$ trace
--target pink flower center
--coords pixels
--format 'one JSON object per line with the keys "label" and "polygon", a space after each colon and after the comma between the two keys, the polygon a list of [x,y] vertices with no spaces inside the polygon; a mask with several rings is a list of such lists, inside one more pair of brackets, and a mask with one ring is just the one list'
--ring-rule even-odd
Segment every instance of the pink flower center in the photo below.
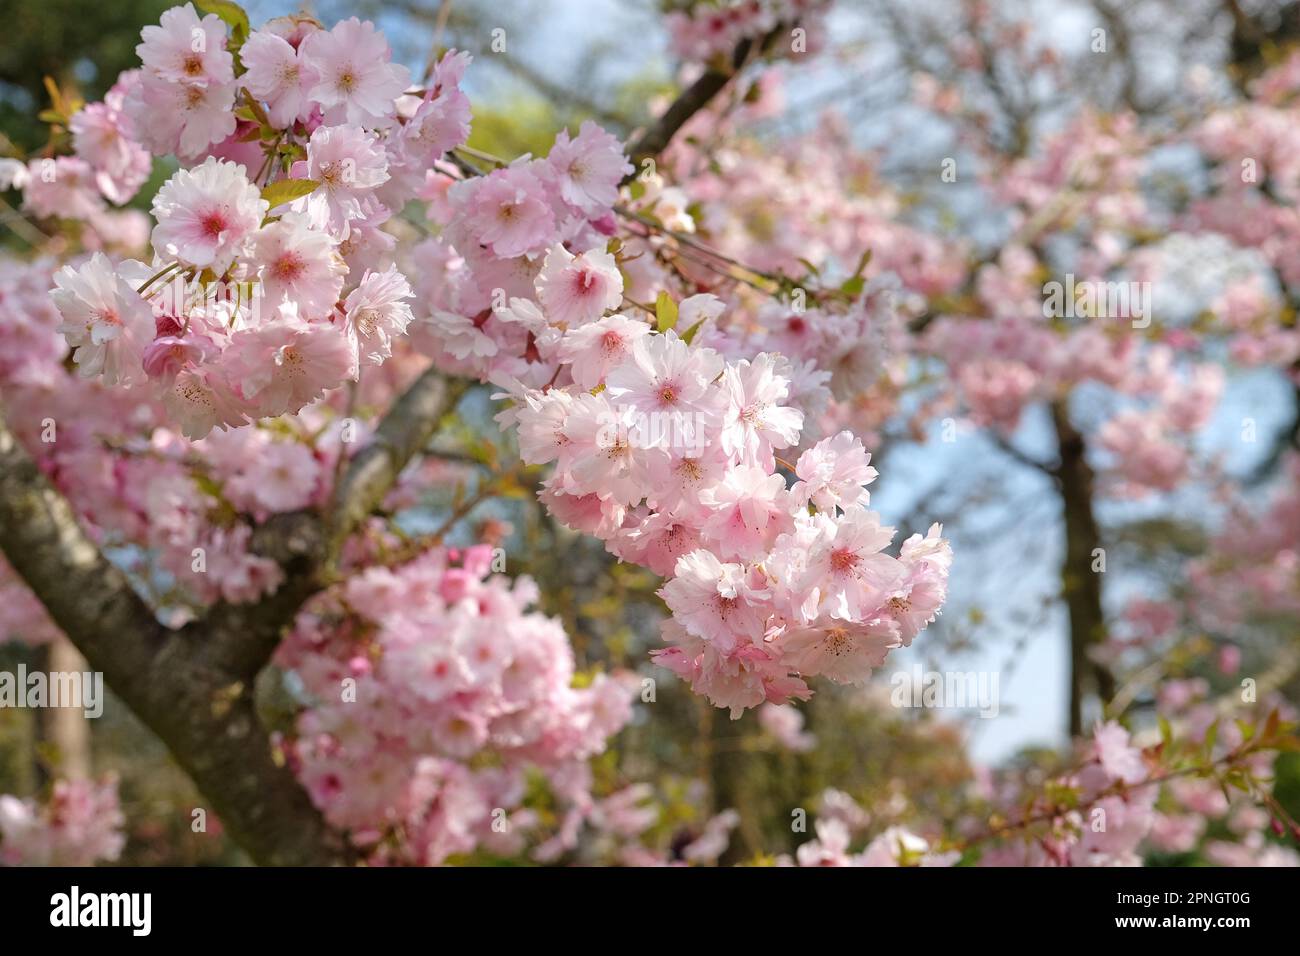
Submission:
{"label": "pink flower center", "polygon": [[192,53],[183,60],[183,71],[187,76],[196,77],[203,74],[203,60],[201,55],[197,53]]}
{"label": "pink flower center", "polygon": [[688,458],[683,458],[677,466],[677,470],[684,480],[692,483],[697,482],[703,478],[703,470],[699,463],[696,459]]}
{"label": "pink flower center", "polygon": [[272,267],[272,274],[278,280],[284,282],[292,282],[301,277],[305,269],[304,262],[299,254],[292,252],[288,252],[276,259]]}
{"label": "pink flower center", "polygon": [[595,275],[584,269],[576,273],[574,277],[574,292],[580,295],[586,295],[592,291],[596,283],[596,279]]}
{"label": "pink flower center", "polygon": [[664,384],[660,389],[658,396],[661,403],[667,405],[677,404],[678,396],[675,384]]}
{"label": "pink flower center", "polygon": [[364,336],[368,337],[374,334],[379,324],[379,315],[374,309],[364,309],[357,314],[355,321],[355,325],[358,331]]}
{"label": "pink flower center", "polygon": [[852,637],[846,629],[839,627],[834,627],[827,631],[823,644],[826,651],[835,656],[840,656],[852,650],[853,644]]}
{"label": "pink flower center", "polygon": [[220,211],[215,210],[206,214],[202,219],[200,225],[204,237],[214,241],[219,240],[223,232],[229,227],[225,217]]}
{"label": "pink flower center", "polygon": [[608,355],[622,351],[623,342],[620,336],[616,332],[610,331],[603,334],[601,341],[601,345],[602,351]]}
{"label": "pink flower center", "polygon": [[847,548],[838,548],[833,551],[830,557],[830,566],[835,573],[842,574],[854,572],[859,562],[859,554]]}

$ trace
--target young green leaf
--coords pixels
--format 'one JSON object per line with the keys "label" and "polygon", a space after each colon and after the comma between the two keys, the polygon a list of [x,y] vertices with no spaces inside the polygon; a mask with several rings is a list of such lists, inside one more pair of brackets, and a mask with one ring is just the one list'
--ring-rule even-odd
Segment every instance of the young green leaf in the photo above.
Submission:
{"label": "young green leaf", "polygon": [[273,182],[261,190],[262,196],[269,204],[273,208],[311,193],[319,185],[319,181],[308,179],[286,179]]}
{"label": "young green leaf", "polygon": [[250,29],[250,23],[248,15],[240,5],[232,0],[195,0],[195,4],[200,11],[217,15],[223,21],[231,27],[233,36],[240,41],[249,35]]}
{"label": "young green leaf", "polygon": [[675,327],[678,317],[678,308],[677,304],[666,291],[661,291],[656,299],[655,310],[658,331],[663,332]]}

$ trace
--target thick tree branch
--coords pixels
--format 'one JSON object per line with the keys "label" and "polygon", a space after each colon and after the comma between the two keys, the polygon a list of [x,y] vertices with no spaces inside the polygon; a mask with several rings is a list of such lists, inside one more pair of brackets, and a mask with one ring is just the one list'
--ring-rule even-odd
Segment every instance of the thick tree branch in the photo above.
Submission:
{"label": "thick tree branch", "polygon": [[209,649],[191,633],[167,631],[133,589],[124,574],[109,562],[81,529],[69,504],[50,484],[0,418],[0,549],[95,670],[101,671],[112,689],[165,743],[239,843],[261,864],[329,864],[346,859],[340,838],[331,832],[288,769],[275,763],[269,738],[254,711],[251,684],[215,663]]}
{"label": "thick tree branch", "polygon": [[277,562],[285,572],[285,580],[275,593],[254,604],[219,603],[189,629],[202,633],[213,659],[245,680],[251,680],[269,660],[285,629],[306,599],[327,584],[335,573],[339,554],[348,536],[378,507],[407,464],[430,442],[442,419],[468,387],[466,382],[451,383],[433,367],[422,374],[388,410],[371,441],[347,464],[324,515],[309,510],[278,514],[256,530],[251,549]]}
{"label": "thick tree branch", "polygon": [[349,463],[325,514],[305,511],[276,515],[255,532],[253,550],[278,562],[286,574],[282,586],[262,601],[246,605],[218,603],[201,619],[174,633],[164,628],[121,571],[108,561],[80,527],[70,505],[45,478],[0,417],[0,548],[52,617],[114,691],[162,739],[239,842],[257,862],[267,864],[331,864],[349,859],[341,837],[330,830],[289,770],[275,761],[269,736],[255,714],[252,678],[268,662],[284,631],[305,600],[328,582],[344,540],[382,501],[404,467],[430,441],[446,411],[463,392],[465,384],[452,385],[433,369],[424,373],[390,409],[370,443]]}
{"label": "thick tree branch", "polygon": [[432,439],[445,413],[455,405],[468,386],[465,382],[449,383],[442,373],[431,367],[418,378],[394,404],[382,421],[370,443],[353,458],[335,490],[330,507],[326,540],[326,561],[335,562],[343,542],[382,501],[403,469]]}

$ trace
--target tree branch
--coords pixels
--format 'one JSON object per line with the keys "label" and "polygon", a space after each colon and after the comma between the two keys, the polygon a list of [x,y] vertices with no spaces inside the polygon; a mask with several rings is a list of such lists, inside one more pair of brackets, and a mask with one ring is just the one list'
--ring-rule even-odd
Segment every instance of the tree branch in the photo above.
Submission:
{"label": "tree branch", "polygon": [[770,49],[776,38],[788,30],[789,24],[780,24],[759,40],[756,51],[754,37],[746,38],[738,43],[732,54],[729,70],[720,70],[712,65],[689,87],[684,91],[654,123],[643,131],[628,147],[628,154],[635,170],[624,179],[625,184],[635,178],[644,159],[656,157],[669,145],[676,134],[694,115],[705,107],[755,55],[761,55]]}
{"label": "tree branch", "polygon": [[419,377],[385,415],[372,441],[350,462],[325,514],[303,511],[275,515],[254,532],[253,550],[280,563],[286,579],[275,593],[254,604],[218,603],[201,619],[176,632],[165,628],[120,572],[83,532],[70,505],[42,474],[0,417],[0,548],[55,621],[120,697],[162,740],[226,824],[235,840],[260,864],[319,865],[346,862],[350,856],[340,835],[330,830],[290,771],[274,758],[271,741],[254,707],[253,682],[304,601],[328,582],[345,539],[380,504],[405,466],[431,440],[442,418],[468,385],[450,384],[432,368]]}
{"label": "tree branch", "polygon": [[276,592],[254,604],[219,603],[187,629],[202,633],[213,659],[245,680],[251,680],[270,659],[283,633],[305,600],[330,582],[336,571],[339,555],[346,539],[382,501],[408,463],[428,445],[443,418],[469,386],[467,382],[450,383],[435,368],[427,369],[387,411],[370,443],[348,462],[324,515],[308,510],[276,514],[254,532],[252,551],[275,561],[283,570],[286,578]]}
{"label": "tree branch", "polygon": [[372,440],[350,463],[332,498],[326,543],[326,563],[334,563],[345,539],[382,501],[408,463],[425,448],[434,436],[445,413],[451,409],[468,388],[468,382],[449,383],[439,371],[432,367],[420,376],[394,404],[382,421]]}
{"label": "tree branch", "polygon": [[102,672],[115,693],[161,738],[238,841],[260,864],[322,864],[343,862],[347,856],[339,836],[331,832],[290,771],[274,762],[270,740],[254,711],[251,684],[218,665],[205,645],[186,632],[169,633],[133,589],[125,575],[106,559],[80,528],[69,503],[52,487],[0,417],[0,549],[94,669]]}

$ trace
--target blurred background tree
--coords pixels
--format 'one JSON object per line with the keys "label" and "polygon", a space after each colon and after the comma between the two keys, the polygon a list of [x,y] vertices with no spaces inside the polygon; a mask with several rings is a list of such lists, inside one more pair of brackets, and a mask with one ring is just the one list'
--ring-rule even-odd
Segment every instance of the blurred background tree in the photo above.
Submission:
{"label": "blurred background tree", "polygon": [[99,99],[122,71],[139,65],[134,49],[139,40],[140,25],[157,22],[162,11],[172,5],[164,0],[117,0],[94,4],[79,0],[8,0],[0,6],[0,19],[4,32],[4,43],[0,47],[0,130],[19,151],[28,152],[43,145],[49,128],[37,118],[38,111],[49,104],[42,78],[49,76],[63,87],[76,86],[88,102]]}

